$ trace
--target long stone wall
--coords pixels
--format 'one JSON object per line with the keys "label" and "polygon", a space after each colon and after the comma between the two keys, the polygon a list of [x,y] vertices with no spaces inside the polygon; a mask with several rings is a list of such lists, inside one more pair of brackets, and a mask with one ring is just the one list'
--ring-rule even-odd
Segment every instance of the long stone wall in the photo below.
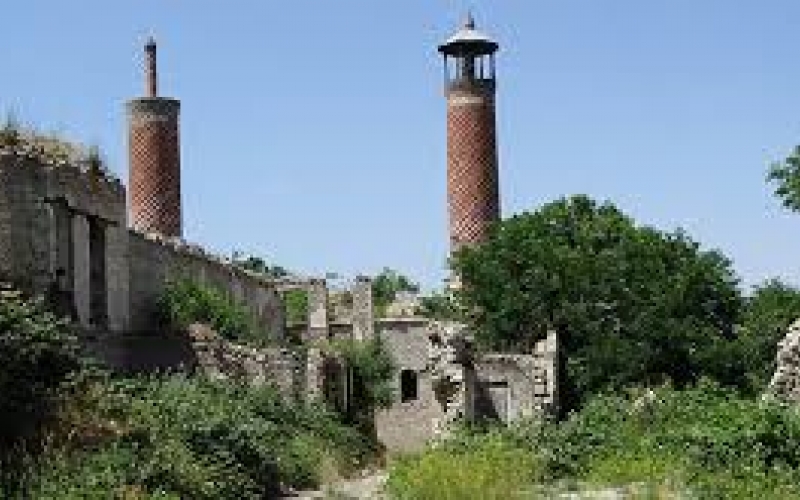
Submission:
{"label": "long stone wall", "polygon": [[80,325],[96,332],[152,332],[155,327],[155,306],[169,278],[186,277],[218,287],[242,303],[253,313],[259,327],[277,340],[284,337],[284,309],[275,284],[179,240],[146,235],[127,229],[126,214],[126,190],[119,180],[91,166],[79,158],[49,156],[28,145],[10,147],[0,144],[0,275],[33,292],[48,296],[56,295],[66,303],[62,313],[71,314]]}
{"label": "long stone wall", "polygon": [[131,329],[135,331],[147,331],[156,327],[154,315],[156,304],[170,279],[188,278],[229,292],[233,298],[247,307],[256,319],[259,327],[277,341],[284,338],[284,313],[282,301],[273,283],[254,274],[231,265],[205,252],[199,247],[188,245],[178,240],[162,238],[130,231],[128,237],[130,276],[130,315],[132,319]]}

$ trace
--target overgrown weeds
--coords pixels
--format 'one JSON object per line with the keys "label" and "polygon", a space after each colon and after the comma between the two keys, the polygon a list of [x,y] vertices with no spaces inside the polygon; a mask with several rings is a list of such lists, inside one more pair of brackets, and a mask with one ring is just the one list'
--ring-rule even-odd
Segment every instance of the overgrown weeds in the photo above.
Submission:
{"label": "overgrown weeds", "polygon": [[[634,484],[642,491],[670,492],[671,498],[681,494],[702,498],[800,498],[800,418],[796,411],[771,402],[743,398],[735,392],[705,381],[690,390],[678,391],[666,387],[650,392],[633,390],[626,394],[598,396],[560,424],[521,423],[507,429],[495,429],[488,432],[463,428],[450,443],[398,462],[393,466],[389,486],[399,498],[446,498],[446,492],[429,471],[464,465],[456,491],[476,491],[486,486],[483,477],[503,477],[503,491],[533,491],[544,486],[552,491],[570,489],[570,485],[583,489],[621,488]],[[490,453],[494,449],[507,450],[514,460]]]}

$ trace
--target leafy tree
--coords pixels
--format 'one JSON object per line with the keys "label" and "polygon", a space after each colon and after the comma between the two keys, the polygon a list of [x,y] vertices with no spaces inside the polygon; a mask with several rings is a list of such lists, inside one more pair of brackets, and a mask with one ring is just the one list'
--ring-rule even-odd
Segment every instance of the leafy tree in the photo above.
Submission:
{"label": "leafy tree", "polygon": [[374,419],[375,411],[380,408],[388,408],[394,402],[395,394],[393,383],[396,367],[394,359],[378,336],[377,338],[367,341],[340,341],[334,344],[333,350],[343,361],[349,372],[349,401],[344,413],[346,423],[351,424],[370,434],[374,433]]}
{"label": "leafy tree", "polygon": [[796,212],[800,210],[800,146],[797,146],[789,156],[781,162],[777,162],[771,165],[767,176],[767,180],[776,184],[775,195],[781,200],[784,207]]}
{"label": "leafy tree", "polygon": [[432,294],[421,297],[420,300],[419,314],[424,317],[436,320],[457,320],[461,318],[460,310],[457,303],[449,292],[433,292]]}
{"label": "leafy tree", "polygon": [[747,298],[741,321],[741,337],[743,355],[740,359],[744,360],[750,391],[756,393],[763,391],[776,367],[777,344],[785,335],[789,325],[800,317],[800,289],[787,285],[776,279],[767,281],[755,289],[751,296]]}
{"label": "leafy tree", "polygon": [[289,276],[290,272],[282,266],[276,265],[270,265],[263,258],[255,256],[244,256],[241,252],[235,251],[233,253],[232,260],[234,264],[242,268],[253,272],[258,273],[270,278],[281,278]]}
{"label": "leafy tree", "polygon": [[408,277],[403,275],[396,271],[389,268],[385,268],[372,280],[373,306],[378,316],[382,316],[387,308],[395,299],[399,292],[410,292],[417,293],[419,290],[419,285],[411,281]]}
{"label": "leafy tree", "polygon": [[535,212],[517,215],[497,225],[485,243],[458,251],[451,264],[464,282],[458,296],[473,323],[479,345],[494,349],[528,349],[552,327],[558,331],[565,358],[565,405],[575,404],[590,393],[606,388],[670,378],[678,385],[696,380],[703,371],[704,349],[718,339],[731,339],[741,300],[730,262],[717,251],[704,251],[682,231],[667,233],[638,225],[610,203],[599,204],[583,195],[550,202]]}

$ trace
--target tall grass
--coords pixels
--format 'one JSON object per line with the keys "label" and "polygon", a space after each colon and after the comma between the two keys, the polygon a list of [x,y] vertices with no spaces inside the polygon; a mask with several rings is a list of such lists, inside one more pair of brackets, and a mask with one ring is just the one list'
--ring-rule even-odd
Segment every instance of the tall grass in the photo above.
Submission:
{"label": "tall grass", "polygon": [[76,413],[66,425],[73,430],[90,429],[82,420],[88,418],[107,429],[97,438],[84,437],[54,451],[29,478],[30,495],[35,498],[107,498],[111,495],[155,498],[231,499],[268,497],[287,487],[313,487],[337,474],[345,474],[369,460],[374,452],[373,444],[356,431],[339,423],[334,415],[322,408],[288,403],[269,387],[254,388],[184,376],[108,381],[93,401],[83,403],[85,411]]}
{"label": "tall grass", "polygon": [[[389,489],[399,498],[492,498],[496,490],[510,498],[522,491],[560,491],[576,488],[582,489],[633,488],[641,498],[674,498],[686,495],[697,498],[800,498],[800,418],[796,411],[768,402],[748,399],[709,383],[704,383],[684,392],[662,387],[650,395],[635,390],[628,394],[600,396],[559,424],[522,423],[508,429],[493,429],[489,434],[463,429],[450,444],[395,462],[390,472]],[[450,479],[442,483],[436,473],[441,470]]]}

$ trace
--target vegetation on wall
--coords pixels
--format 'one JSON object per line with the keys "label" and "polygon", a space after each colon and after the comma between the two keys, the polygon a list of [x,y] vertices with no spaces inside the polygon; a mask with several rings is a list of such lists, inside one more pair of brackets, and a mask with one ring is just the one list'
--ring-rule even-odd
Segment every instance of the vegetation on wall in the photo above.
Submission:
{"label": "vegetation on wall", "polygon": [[331,347],[332,353],[342,360],[343,364],[348,370],[349,399],[348,406],[344,410],[345,421],[356,426],[369,434],[373,434],[374,414],[377,409],[390,407],[395,399],[395,383],[396,365],[393,358],[378,336],[374,339],[365,341],[344,340],[335,342]]}
{"label": "vegetation on wall", "polygon": [[258,330],[255,320],[249,310],[242,304],[234,300],[228,293],[213,286],[200,283],[188,278],[177,278],[168,283],[159,303],[160,313],[169,326],[178,330],[183,330],[193,323],[207,324],[225,339],[250,343],[263,343],[269,340],[267,333]]}
{"label": "vegetation on wall", "polygon": [[[292,275],[290,271],[279,265],[271,265],[263,258],[251,255],[247,256],[243,252],[234,251],[232,258],[233,264],[246,270],[260,274],[267,278],[274,279],[286,278]],[[308,314],[308,293],[305,289],[289,289],[282,293],[285,308],[286,320],[288,324],[306,323]]]}
{"label": "vegetation on wall", "polygon": [[419,285],[410,280],[408,277],[390,268],[384,268],[381,272],[374,277],[372,282],[373,307],[376,317],[381,317],[385,316],[387,307],[396,299],[398,293],[403,292],[417,293],[419,290]]}
{"label": "vegetation on wall", "polygon": [[0,149],[8,148],[14,150],[23,149],[49,163],[57,165],[66,164],[80,168],[99,178],[108,178],[112,177],[105,160],[98,146],[94,145],[89,147],[64,138],[61,133],[40,131],[33,127],[23,125],[19,119],[9,112],[0,126]]}
{"label": "vegetation on wall", "polygon": [[234,265],[252,272],[260,274],[268,278],[277,279],[292,275],[286,268],[278,265],[271,265],[264,259],[260,257],[251,255],[246,255],[242,252],[234,251],[231,260]]}
{"label": "vegetation on wall", "polygon": [[292,290],[287,290],[282,294],[284,302],[287,324],[295,324],[306,323],[308,319],[308,294],[307,290],[301,289],[290,289]]}

